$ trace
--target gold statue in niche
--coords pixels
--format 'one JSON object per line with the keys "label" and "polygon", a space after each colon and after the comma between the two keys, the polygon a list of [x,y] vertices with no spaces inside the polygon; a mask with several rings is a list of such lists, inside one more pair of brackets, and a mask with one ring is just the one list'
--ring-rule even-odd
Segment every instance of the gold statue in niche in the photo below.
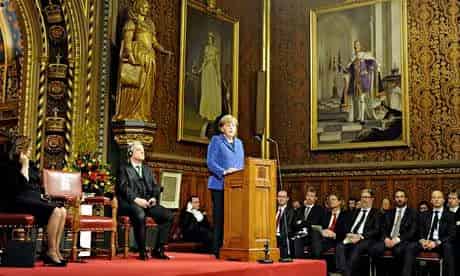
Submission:
{"label": "gold statue in niche", "polygon": [[147,16],[151,6],[147,0],[134,0],[133,4],[128,13],[129,18],[123,28],[123,38],[121,46],[119,74],[116,108],[116,112],[113,118],[114,121],[127,120],[135,120],[147,122],[152,122],[152,110],[153,96],[155,92],[156,69],[157,69],[156,51],[166,54],[170,57],[173,53],[167,50],[157,41],[156,36],[155,26],[152,20]]}

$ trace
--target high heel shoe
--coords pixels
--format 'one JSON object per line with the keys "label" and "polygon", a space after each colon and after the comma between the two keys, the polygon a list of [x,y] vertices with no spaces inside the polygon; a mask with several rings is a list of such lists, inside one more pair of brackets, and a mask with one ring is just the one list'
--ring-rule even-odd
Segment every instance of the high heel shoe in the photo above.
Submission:
{"label": "high heel shoe", "polygon": [[64,267],[68,264],[65,262],[57,262],[50,257],[49,255],[45,254],[43,257],[43,259],[44,265],[49,266],[62,267]]}

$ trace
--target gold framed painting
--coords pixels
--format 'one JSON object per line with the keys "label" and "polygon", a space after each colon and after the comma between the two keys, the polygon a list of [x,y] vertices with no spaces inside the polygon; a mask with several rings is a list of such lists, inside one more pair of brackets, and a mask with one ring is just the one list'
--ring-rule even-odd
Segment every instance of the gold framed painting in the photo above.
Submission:
{"label": "gold framed painting", "polygon": [[236,117],[238,112],[238,68],[239,46],[239,21],[225,14],[221,10],[208,6],[196,1],[182,0],[180,65],[179,88],[178,141],[187,141],[203,143],[208,143],[211,134],[215,128],[213,122],[223,114],[231,114]]}
{"label": "gold framed painting", "polygon": [[180,199],[180,194],[182,179],[182,172],[174,171],[160,171],[160,184],[163,188],[163,192],[161,193],[160,198],[161,205],[167,208],[175,209],[179,209]]}
{"label": "gold framed painting", "polygon": [[370,1],[349,2],[310,10],[310,37],[311,119],[310,138],[312,150],[326,150],[402,146],[409,146],[409,117],[407,35],[407,0],[375,0]]}

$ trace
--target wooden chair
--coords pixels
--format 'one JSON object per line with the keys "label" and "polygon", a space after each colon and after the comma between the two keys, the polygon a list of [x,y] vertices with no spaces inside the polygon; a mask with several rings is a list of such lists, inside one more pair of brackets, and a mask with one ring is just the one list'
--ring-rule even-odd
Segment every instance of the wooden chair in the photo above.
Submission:
{"label": "wooden chair", "polygon": [[[129,249],[129,233],[132,226],[131,225],[129,216],[121,216],[119,217],[118,218],[118,225],[120,228],[120,233],[122,233],[122,239],[123,257],[126,258],[128,257]],[[147,229],[151,229],[157,226],[156,222],[150,217],[146,217],[145,220],[145,224]],[[145,244],[148,246],[149,242]],[[149,249],[151,248],[147,248],[147,250]]]}
{"label": "wooden chair", "polygon": [[[0,249],[4,249],[9,239],[15,240],[19,240],[28,241],[32,240],[32,234],[37,228],[36,222],[34,216],[30,214],[0,213],[0,229],[2,233],[0,237]],[[7,235],[11,233],[10,237]]]}
{"label": "wooden chair", "polygon": [[[417,263],[426,262],[434,263],[439,265],[439,276],[442,276],[443,274],[443,260],[439,253],[433,252],[429,252],[423,251],[419,253],[419,254],[416,258]],[[416,273],[417,271],[416,275],[419,275],[417,269]]]}
{"label": "wooden chair", "polygon": [[[117,221],[117,212],[118,204],[116,198],[111,199],[104,197],[95,197],[87,198],[82,202],[82,186],[80,173],[49,170],[44,170],[43,174],[45,193],[49,195],[52,199],[63,201],[70,207],[71,211],[66,220],[66,226],[70,228],[72,233],[72,241],[71,260],[76,262],[78,253],[77,244],[80,231],[103,232],[111,232],[110,245],[108,257],[112,259],[116,251],[115,245]],[[81,204],[85,204],[105,206],[110,206],[112,212],[111,217],[82,215],[80,210]]]}

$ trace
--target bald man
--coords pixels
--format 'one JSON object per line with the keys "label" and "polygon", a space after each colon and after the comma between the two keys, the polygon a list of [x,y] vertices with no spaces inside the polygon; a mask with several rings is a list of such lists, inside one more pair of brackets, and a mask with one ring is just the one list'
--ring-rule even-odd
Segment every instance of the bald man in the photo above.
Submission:
{"label": "bald man", "polygon": [[455,276],[454,250],[453,243],[456,235],[455,222],[455,216],[448,208],[444,208],[444,204],[445,200],[442,192],[438,190],[434,190],[431,195],[432,210],[420,214],[419,221],[419,232],[418,241],[411,244],[406,251],[404,258],[404,262],[402,275],[412,275],[412,269],[415,258],[421,251],[435,252],[440,253],[444,260],[446,271],[448,276]]}

